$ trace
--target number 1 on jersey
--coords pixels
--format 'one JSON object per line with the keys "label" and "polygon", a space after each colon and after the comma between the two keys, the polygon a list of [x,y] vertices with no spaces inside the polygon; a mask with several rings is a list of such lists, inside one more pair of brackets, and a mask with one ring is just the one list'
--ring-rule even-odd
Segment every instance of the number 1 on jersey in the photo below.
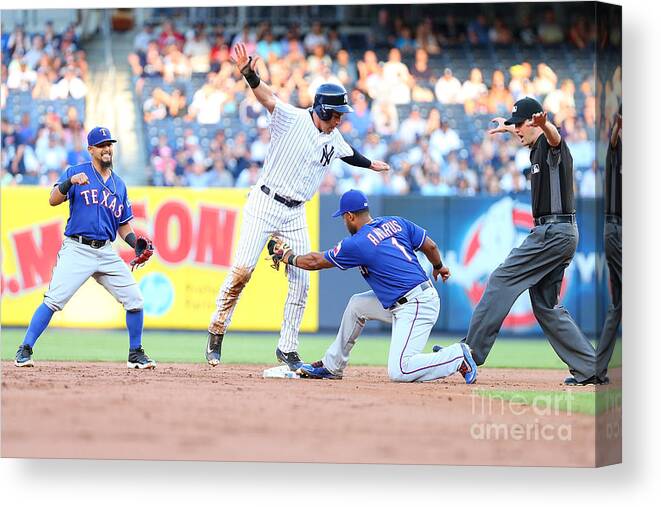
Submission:
{"label": "number 1 on jersey", "polygon": [[395,237],[392,237],[391,240],[393,245],[400,249],[408,261],[412,262],[413,260],[409,254],[406,251],[403,246],[398,243]]}

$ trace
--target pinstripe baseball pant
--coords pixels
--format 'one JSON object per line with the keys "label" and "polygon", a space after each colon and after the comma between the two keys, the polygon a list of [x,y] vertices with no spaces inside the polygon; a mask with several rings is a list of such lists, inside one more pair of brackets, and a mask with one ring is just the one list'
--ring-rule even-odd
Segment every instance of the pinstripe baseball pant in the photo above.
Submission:
{"label": "pinstripe baseball pant", "polygon": [[[224,334],[228,328],[242,290],[248,282],[270,235],[277,233],[289,244],[295,253],[307,253],[310,249],[310,245],[306,221],[304,204],[293,208],[288,207],[274,199],[260,190],[259,186],[255,186],[251,191],[244,209],[243,222],[238,245],[232,267],[220,289],[216,302],[216,310],[212,316],[209,332],[217,334]],[[281,351],[288,352],[297,350],[299,341],[298,336],[306,304],[310,281],[309,272],[301,269],[287,269],[289,288],[285,304],[283,320],[278,346]]]}

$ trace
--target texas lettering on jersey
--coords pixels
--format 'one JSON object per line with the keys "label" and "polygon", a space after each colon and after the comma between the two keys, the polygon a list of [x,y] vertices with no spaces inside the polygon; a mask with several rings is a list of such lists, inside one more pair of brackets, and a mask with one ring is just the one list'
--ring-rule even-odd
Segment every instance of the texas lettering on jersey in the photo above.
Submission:
{"label": "texas lettering on jersey", "polygon": [[[103,206],[112,211],[114,216],[119,219],[122,216],[124,205],[117,203],[117,197],[113,196],[111,192],[106,190],[101,190],[101,199],[99,202],[99,193],[98,189],[92,189],[90,190],[84,190],[80,191],[80,194],[84,199],[87,206],[94,204]],[[112,196],[112,200],[108,199]]]}

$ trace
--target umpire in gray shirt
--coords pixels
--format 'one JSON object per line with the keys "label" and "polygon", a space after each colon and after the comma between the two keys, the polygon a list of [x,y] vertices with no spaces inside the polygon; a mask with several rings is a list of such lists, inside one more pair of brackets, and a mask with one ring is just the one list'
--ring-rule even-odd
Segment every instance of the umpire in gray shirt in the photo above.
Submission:
{"label": "umpire in gray shirt", "polygon": [[574,256],[578,241],[573,188],[573,163],[570,151],[554,125],[547,118],[547,114],[536,100],[526,97],[514,103],[511,119],[495,118],[497,126],[489,131],[490,135],[508,132],[518,137],[522,144],[530,148],[531,172],[532,210],[535,226],[519,247],[515,248],[490,276],[486,289],[473,314],[465,341],[471,348],[477,365],[483,364],[491,349],[504,320],[519,295],[528,289],[534,314],[554,350],[569,368],[571,376],[564,380],[566,384],[575,385],[595,384],[599,382],[596,375],[595,350],[564,307],[559,304],[559,294],[564,272]]}

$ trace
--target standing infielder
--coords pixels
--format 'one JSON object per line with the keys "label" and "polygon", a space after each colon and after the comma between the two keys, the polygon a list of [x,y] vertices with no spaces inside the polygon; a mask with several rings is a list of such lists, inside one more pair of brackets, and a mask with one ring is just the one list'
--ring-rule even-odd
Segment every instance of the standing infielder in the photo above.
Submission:
{"label": "standing infielder", "polygon": [[483,364],[509,311],[520,294],[528,288],[534,315],[557,354],[569,367],[572,376],[564,381],[569,384],[588,384],[597,382],[595,371],[595,350],[564,307],[559,304],[559,294],[564,272],[574,256],[578,241],[573,188],[573,162],[569,149],[554,125],[547,120],[547,115],[536,100],[526,97],[514,103],[511,119],[496,118],[497,127],[488,131],[492,134],[508,132],[517,135],[523,145],[530,147],[532,208],[535,226],[519,247],[513,249],[505,260],[490,276],[486,289],[473,314],[465,341],[471,348],[477,365]]}
{"label": "standing infielder", "polygon": [[446,377],[460,371],[468,384],[474,383],[477,376],[477,367],[471,356],[470,349],[465,343],[457,343],[432,353],[422,353],[433,326],[438,318],[440,302],[437,292],[416,257],[415,250],[421,250],[433,266],[433,276],[436,281],[440,275],[444,283],[450,276],[450,270],[442,264],[439,250],[426,231],[410,221],[397,216],[370,217],[366,195],[357,190],[350,190],[341,197],[339,210],[332,216],[342,216],[350,235],[325,253],[313,252],[298,256],[280,237],[269,241],[269,251],[276,267],[280,262],[305,270],[316,270],[337,267],[343,270],[357,266],[372,290],[352,296],[346,309],[336,338],[321,361],[302,365],[298,372],[304,377],[326,379],[341,379],[349,360],[350,352],[368,320],[377,320],[393,324],[388,362],[388,375],[391,380],[401,382],[429,381]]}
{"label": "standing infielder", "polygon": [[622,315],[622,141],[621,137],[622,117],[620,112],[616,118],[611,134],[605,167],[605,207],[604,248],[609,274],[611,301],[603,327],[597,350],[597,375],[600,383],[609,383],[607,373],[608,365],[612,356]]}
{"label": "standing infielder", "polygon": [[145,354],[141,344],[143,325],[143,297],[127,266],[111,245],[119,231],[121,238],[136,250],[136,256],[131,262],[131,266],[139,266],[148,260],[154,250],[147,238],[137,238],[130,223],[133,216],[125,183],[112,169],[114,140],[107,128],[95,127],[89,133],[87,139],[91,161],[67,168],[51,191],[49,199],[50,206],[57,206],[68,200],[70,213],[65,230],[65,238],[59,252],[50,283],[43,302],[34,313],[22,344],[16,353],[15,366],[34,366],[32,358],[34,344],[48,325],[55,311],[60,311],[87,279],[91,276],[118,300],[126,310],[126,322],[130,342],[127,367],[152,370],[157,364]]}
{"label": "standing infielder", "polygon": [[[284,103],[278,99],[271,88],[259,78],[255,71],[257,57],[249,57],[244,44],[238,43],[235,48],[236,64],[260,103],[272,114],[269,127],[271,138],[260,179],[251,191],[244,209],[243,225],[233,265],[219,292],[216,310],[211,320],[205,357],[210,365],[215,366],[220,363],[222,341],[241,293],[251,276],[260,255],[270,235],[278,234],[299,251],[309,251],[309,241],[303,204],[315,195],[330,163],[337,157],[352,165],[382,171],[390,169],[385,162],[368,160],[345,142],[336,127],[340,124],[342,115],[353,111],[348,103],[346,90],[339,85],[323,84],[318,88],[312,109],[300,109]],[[299,330],[306,304],[309,285],[309,274],[301,270],[287,270],[289,288],[284,310],[284,316],[276,354],[278,361],[286,363],[294,372],[303,364],[297,352]]]}

